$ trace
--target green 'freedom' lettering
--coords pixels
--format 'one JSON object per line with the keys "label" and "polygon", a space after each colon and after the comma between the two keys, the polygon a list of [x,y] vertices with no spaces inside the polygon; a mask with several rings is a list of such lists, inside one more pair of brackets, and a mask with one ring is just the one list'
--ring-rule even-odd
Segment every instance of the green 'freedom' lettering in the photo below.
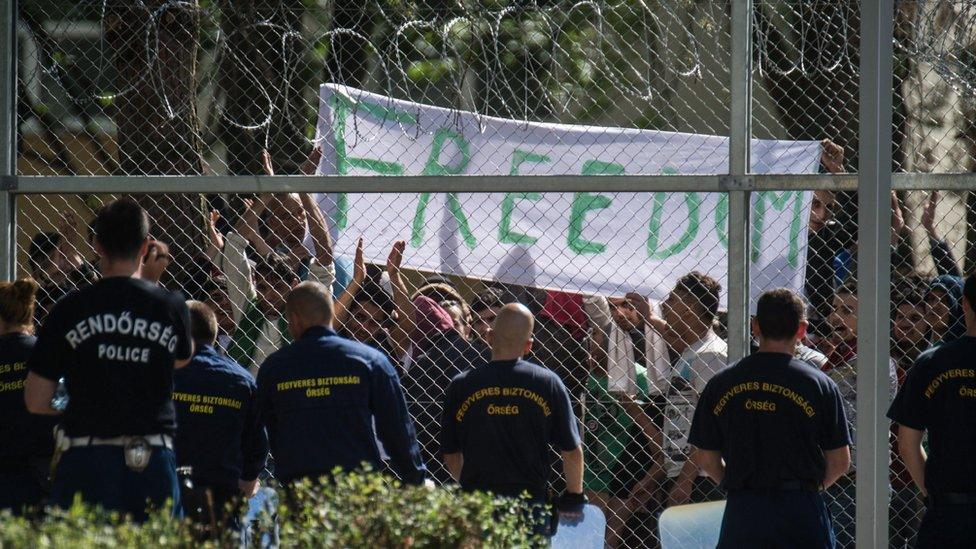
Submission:
{"label": "green 'freedom' lettering", "polygon": [[[523,233],[514,231],[511,226],[511,217],[515,207],[515,200],[526,200],[537,201],[541,199],[541,194],[533,192],[506,193],[501,205],[501,221],[499,227],[499,242],[511,244],[533,245],[538,239]],[[540,163],[547,163],[552,160],[547,156],[516,149],[513,153],[509,175],[519,175],[519,166],[525,162]]]}
{"label": "green 'freedom' lettering", "polygon": [[776,211],[783,212],[786,208],[788,203],[792,198],[792,217],[789,234],[788,262],[790,266],[797,267],[799,252],[799,237],[802,226],[803,195],[802,191],[788,191],[784,192],[770,191],[761,191],[756,193],[757,199],[753,209],[753,220],[751,238],[752,250],[751,257],[753,262],[757,262],[761,258],[762,242],[767,205],[772,205]]}
{"label": "green 'freedom' lettering", "polygon": [[[470,148],[469,143],[463,136],[449,129],[441,128],[436,131],[433,140],[432,149],[424,168],[422,175],[454,175],[462,173],[466,168],[470,160]],[[448,208],[456,221],[463,240],[469,249],[474,249],[478,242],[470,229],[469,222],[455,193],[447,193]],[[416,210],[412,226],[411,243],[413,247],[418,247],[423,243],[425,235],[426,209],[429,203],[431,193],[421,193]],[[451,140],[455,145],[460,153],[460,158],[455,165],[441,164],[440,157],[447,140]]]}
{"label": "green 'freedom' lettering", "polygon": [[[586,215],[589,211],[607,209],[612,203],[612,199],[604,195],[581,192],[576,192],[571,207],[569,228],[567,239],[568,247],[578,254],[583,255],[597,254],[602,252],[607,248],[604,243],[593,242],[582,238],[582,234],[586,219]],[[589,160],[583,163],[581,175],[619,175],[625,173],[624,167],[619,164],[595,160]]]}
{"label": "green 'freedom' lettering", "polygon": [[684,193],[684,201],[688,211],[688,225],[684,232],[675,243],[663,250],[658,250],[661,223],[661,219],[665,204],[670,193],[656,192],[653,196],[652,209],[648,228],[647,253],[649,258],[660,260],[666,259],[683,251],[694,241],[698,233],[700,222],[700,212],[701,198],[697,192]]}
{"label": "green 'freedom' lettering", "polygon": [[[364,169],[384,175],[402,175],[404,171],[402,164],[377,159],[354,157],[348,156],[345,136],[346,122],[351,109],[361,110],[372,117],[384,120],[392,120],[407,124],[417,124],[416,117],[408,112],[394,110],[377,104],[363,101],[356,101],[340,93],[334,93],[331,98],[331,106],[334,112],[333,136],[336,155],[336,170],[339,175],[348,175],[350,168]],[[349,206],[347,193],[337,193],[336,204],[335,224],[340,229],[344,229],[348,223],[348,210]]]}

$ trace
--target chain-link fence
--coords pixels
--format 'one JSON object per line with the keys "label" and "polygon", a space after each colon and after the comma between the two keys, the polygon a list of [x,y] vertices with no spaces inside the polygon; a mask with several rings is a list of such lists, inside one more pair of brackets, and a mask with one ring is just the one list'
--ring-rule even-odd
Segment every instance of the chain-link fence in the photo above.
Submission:
{"label": "chain-link fence", "polygon": [[[859,240],[859,199],[852,181],[865,140],[885,142],[860,126],[862,10],[857,2],[724,1],[445,3],[389,1],[23,0],[5,6],[7,51],[1,109],[10,109],[13,160],[1,171],[13,274],[40,280],[38,323],[59,297],[99,276],[87,222],[113,192],[135,195],[149,210],[167,262],[162,284],[210,305],[219,314],[221,348],[255,373],[264,357],[288,341],[280,322],[284,294],[297,280],[316,279],[333,285],[339,333],[381,349],[397,364],[427,464],[438,483],[450,482],[437,450],[443,392],[452,376],[487,359],[486,331],[502,304],[520,300],[537,315],[531,359],[557,373],[570,390],[583,437],[586,492],[607,513],[609,546],[658,547],[660,513],[673,504],[723,499],[721,491],[687,462],[687,434],[697,395],[714,373],[746,353],[749,304],[764,290],[785,285],[804,293],[812,329],[797,355],[839,382],[851,426],[884,408],[858,409],[858,352],[873,336],[858,333],[858,273],[880,282],[882,272],[861,264],[872,245],[888,250],[886,221],[880,242]],[[976,208],[968,179],[940,179],[922,174],[972,172],[974,161],[972,58],[976,8],[971,2],[897,2],[894,16],[891,167],[900,174],[891,198],[890,281],[890,382],[878,381],[893,392],[921,351],[961,335],[961,276],[976,259]],[[894,452],[890,464],[889,544],[910,546],[923,508],[917,489]],[[857,466],[827,493],[841,546],[853,547],[856,519],[883,524],[884,503],[856,499]],[[889,439],[863,437],[874,455]]]}

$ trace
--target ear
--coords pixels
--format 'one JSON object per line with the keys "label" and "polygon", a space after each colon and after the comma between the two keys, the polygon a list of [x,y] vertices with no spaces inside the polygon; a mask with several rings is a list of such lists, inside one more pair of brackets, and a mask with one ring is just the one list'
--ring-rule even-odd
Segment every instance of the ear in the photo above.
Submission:
{"label": "ear", "polygon": [[752,334],[754,338],[758,339],[762,337],[762,332],[761,332],[757,318],[753,316],[750,322],[751,326]]}
{"label": "ear", "polygon": [[147,255],[149,248],[150,243],[153,241],[152,237],[147,236],[144,240],[140,247],[138,258],[141,261]]}
{"label": "ear", "polygon": [[494,330],[491,328],[489,328],[486,335],[486,341],[489,347],[493,346]]}
{"label": "ear", "polygon": [[972,305],[966,296],[963,296],[962,301],[962,307],[965,315],[970,315],[974,314],[974,311]]}
{"label": "ear", "polygon": [[807,332],[809,324],[806,320],[800,322],[797,332],[795,338],[796,336],[797,341],[803,341],[806,337]]}
{"label": "ear", "polygon": [[533,339],[529,339],[526,343],[523,353],[523,356],[529,355],[532,349],[534,340]]}

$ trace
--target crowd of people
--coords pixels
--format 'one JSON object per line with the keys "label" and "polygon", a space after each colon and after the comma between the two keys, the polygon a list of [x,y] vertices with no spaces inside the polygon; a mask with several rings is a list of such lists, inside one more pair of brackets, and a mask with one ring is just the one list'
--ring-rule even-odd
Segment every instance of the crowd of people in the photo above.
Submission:
{"label": "crowd of people", "polygon": [[[37,234],[29,247],[31,278],[0,285],[0,406],[9,413],[0,423],[4,482],[17,488],[0,493],[0,508],[69,503],[76,491],[101,504],[144,517],[146,499],[183,501],[188,515],[200,514],[205,489],[220,504],[255,494],[270,451],[277,481],[285,482],[367,462],[408,482],[460,483],[505,492],[505,487],[465,474],[459,456],[466,440],[450,422],[444,405],[458,413],[458,385],[492,386],[469,373],[481,365],[523,359],[552,373],[554,381],[514,364],[514,374],[531,377],[550,403],[565,391],[569,408],[539,435],[563,453],[564,475],[553,475],[550,491],[576,495],[573,449],[581,447],[580,479],[585,495],[607,513],[607,546],[655,546],[657,518],[665,507],[726,498],[722,488],[693,459],[689,437],[699,397],[712,377],[729,367],[719,282],[699,271],[682,275],[659,304],[635,292],[618,295],[584,295],[491,282],[472,295],[446,276],[429,276],[414,288],[401,268],[407,244],[393,241],[385,267],[365,263],[361,239],[350,262],[335,257],[327,222],[311,194],[237,197],[235,211],[213,211],[207,246],[185,281],[166,280],[172,259],[166,243],[151,238],[145,212],[127,198],[105,206],[87,231],[76,215],[65,213],[57,232]],[[849,426],[856,424],[857,326],[856,231],[843,219],[832,192],[816,191],[812,208],[805,289],[809,329],[795,345],[795,357],[836,382]],[[892,286],[891,392],[893,396],[920,354],[964,335],[963,279],[948,245],[938,236],[933,192],[922,216],[939,276],[930,280],[896,271]],[[922,502],[908,469],[892,459],[891,545],[906,548],[916,535]],[[825,493],[839,547],[854,547],[854,467],[841,473]],[[169,484],[147,487],[133,481],[132,472],[170,465],[190,467],[195,490],[173,491]],[[826,170],[839,172],[843,153],[827,141],[822,161]],[[895,214],[893,249],[898,255],[905,226]],[[527,490],[541,502],[548,495],[513,479],[507,487]],[[517,328],[500,344],[498,322],[504,318]],[[142,454],[119,434],[159,436],[141,439]],[[141,370],[111,370],[113,362],[141,363]],[[45,436],[64,414],[58,441]],[[66,391],[67,411],[51,405]],[[133,344],[122,336],[152,342]],[[53,491],[46,480],[54,470]],[[316,364],[330,364],[327,375]]]}

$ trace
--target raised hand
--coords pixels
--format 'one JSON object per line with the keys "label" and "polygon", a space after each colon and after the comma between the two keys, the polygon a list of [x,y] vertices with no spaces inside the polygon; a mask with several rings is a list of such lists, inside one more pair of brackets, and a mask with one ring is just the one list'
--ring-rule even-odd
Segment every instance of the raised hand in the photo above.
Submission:
{"label": "raised hand", "polygon": [[317,146],[311,150],[308,158],[303,164],[301,168],[301,173],[304,175],[314,175],[321,159],[322,153],[321,147]]}
{"label": "raised hand", "polygon": [[354,259],[353,280],[358,284],[362,284],[365,279],[366,275],[363,246],[363,239],[361,236],[357,242]]}
{"label": "raised hand", "polygon": [[386,268],[392,284],[396,285],[401,281],[401,266],[406,243],[404,240],[399,240],[394,243],[389,254],[387,261]]}
{"label": "raised hand", "polygon": [[821,140],[822,149],[821,158],[821,163],[828,173],[844,173],[844,148],[828,139]]}
{"label": "raised hand", "polygon": [[939,197],[939,190],[934,190],[930,192],[927,200],[924,205],[920,220],[923,227],[931,237],[937,239],[937,235],[935,223],[935,218],[937,210],[937,205]]}

